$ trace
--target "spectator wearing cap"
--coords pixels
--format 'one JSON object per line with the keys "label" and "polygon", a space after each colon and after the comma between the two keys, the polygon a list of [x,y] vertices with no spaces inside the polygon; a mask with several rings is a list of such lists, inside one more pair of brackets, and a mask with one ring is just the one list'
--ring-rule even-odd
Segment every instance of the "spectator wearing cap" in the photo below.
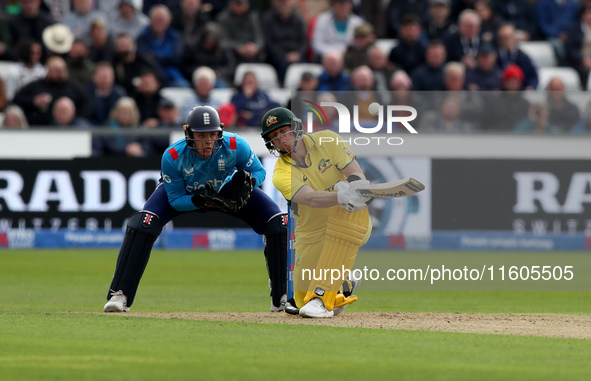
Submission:
{"label": "spectator wearing cap", "polygon": [[451,5],[450,0],[429,0],[429,7],[427,15],[423,24],[423,30],[422,32],[425,39],[429,41],[437,39],[438,40],[444,40],[448,35],[456,30],[455,25],[450,17],[451,9]]}
{"label": "spectator wearing cap", "polygon": [[503,71],[502,78],[502,91],[497,93],[491,98],[487,99],[486,107],[483,113],[482,120],[480,127],[485,130],[506,131],[512,130],[515,124],[527,117],[527,113],[530,105],[523,95],[522,91],[524,76],[523,72],[517,65],[511,64]]}
{"label": "spectator wearing cap", "polygon": [[408,73],[410,73],[425,61],[425,45],[420,38],[421,30],[420,19],[416,16],[411,14],[404,17],[399,32],[399,44],[393,47],[389,55],[389,61],[393,64],[399,65]]}
{"label": "spectator wearing cap", "polygon": [[222,30],[222,44],[230,49],[234,55],[234,59],[236,63],[251,62],[262,62],[264,58],[265,40],[258,12],[250,9],[250,5],[249,0],[230,0],[227,9],[219,14],[217,21]]}
{"label": "spectator wearing cap", "polygon": [[523,52],[519,49],[514,26],[509,23],[505,23],[497,30],[498,46],[498,51],[497,66],[503,70],[512,65],[517,65],[521,70],[524,76],[523,81],[523,88],[529,90],[535,90],[538,85],[538,73],[531,59]]}
{"label": "spectator wearing cap", "polygon": [[180,70],[180,65],[183,53],[183,42],[182,38],[170,25],[172,16],[169,9],[163,5],[156,5],[150,11],[150,24],[140,35],[137,40],[137,49],[138,53],[150,57],[159,64],[163,78],[165,86],[172,87],[190,87],[190,83],[185,79]]}
{"label": "spectator wearing cap", "polygon": [[34,81],[25,86],[16,93],[13,102],[22,108],[31,126],[41,126],[48,125],[51,121],[52,116],[51,113],[54,101],[61,97],[65,96],[73,100],[79,117],[89,118],[92,113],[92,106],[86,93],[82,87],[69,79],[68,71],[65,61],[60,56],[52,56],[47,60],[46,67],[47,73],[45,78]]}
{"label": "spectator wearing cap", "polygon": [[91,81],[96,68],[95,63],[90,60],[89,55],[89,50],[84,40],[80,38],[75,39],[69,52],[66,58],[70,79],[76,82],[82,86],[84,86]]}
{"label": "spectator wearing cap", "polygon": [[221,44],[221,29],[215,22],[208,22],[201,30],[197,38],[185,46],[181,67],[184,77],[192,80],[195,70],[200,67],[205,66],[214,70],[216,75],[216,88],[223,88],[228,86],[227,83],[232,83],[235,65],[234,56],[230,49]]}
{"label": "spectator wearing cap", "polygon": [[316,21],[311,40],[312,49],[318,58],[322,59],[328,52],[337,51],[343,54],[346,52],[348,46],[353,42],[354,37],[354,29],[363,23],[363,20],[352,12],[353,5],[351,0],[331,0],[332,5],[330,9],[318,15]]}
{"label": "spectator wearing cap", "polygon": [[474,91],[486,91],[501,90],[501,78],[502,72],[496,65],[497,55],[495,47],[489,43],[485,43],[480,48],[476,58],[477,66],[466,73],[466,84],[468,89]]}
{"label": "spectator wearing cap", "polygon": [[519,41],[525,41],[533,39],[539,35],[535,9],[533,2],[526,0],[492,0],[493,11],[503,20],[511,23],[515,26]]}
{"label": "spectator wearing cap", "polygon": [[447,53],[447,60],[461,62],[469,69],[476,67],[475,58],[481,42],[480,34],[481,20],[477,12],[471,9],[466,9],[460,14],[458,22],[458,28],[456,32],[452,33],[445,38],[444,42]]}
{"label": "spectator wearing cap", "polygon": [[184,117],[197,105],[206,105],[217,109],[220,105],[220,101],[211,95],[211,92],[215,85],[216,81],[216,74],[214,70],[206,66],[202,66],[195,70],[192,77],[192,81],[194,93],[188,97],[182,102],[180,114]]}
{"label": "spectator wearing cap", "polygon": [[40,10],[41,0],[22,0],[22,6],[20,14],[15,15],[10,18],[9,23],[12,46],[17,45],[20,40],[24,38],[31,38],[36,41],[42,42],[42,35],[45,28],[53,24],[54,21],[50,15],[44,11]]}
{"label": "spectator wearing cap", "polygon": [[63,24],[54,24],[44,29],[42,37],[44,46],[46,47],[47,51],[54,55],[64,55],[70,51],[72,45],[75,38],[73,34],[68,27]]}
{"label": "spectator wearing cap", "polygon": [[210,13],[203,11],[203,5],[201,0],[181,0],[178,8],[174,9],[171,23],[171,27],[181,35],[185,44],[192,40],[197,35],[201,29],[210,19]]}
{"label": "spectator wearing cap", "polygon": [[110,34],[114,36],[117,36],[121,34],[126,34],[130,36],[135,40],[149,24],[149,18],[144,14],[136,9],[132,1],[130,0],[121,0],[119,4],[118,11],[114,18],[110,20],[108,26]]}
{"label": "spectator wearing cap", "polygon": [[546,90],[549,113],[549,121],[558,127],[564,132],[568,131],[576,124],[580,117],[579,109],[576,105],[568,100],[565,93],[565,86],[563,80],[559,77],[553,77],[548,84]]}
{"label": "spectator wearing cap", "polygon": [[114,58],[114,42],[104,22],[100,19],[95,19],[92,24],[90,30],[89,57],[92,62],[106,61],[111,62]]}
{"label": "spectator wearing cap", "polygon": [[423,0],[401,1],[391,0],[389,3],[386,16],[387,20],[388,38],[400,38],[400,29],[402,25],[403,18],[407,15],[414,15],[419,18],[423,18],[428,12],[429,4],[428,0]]}
{"label": "spectator wearing cap", "polygon": [[344,58],[344,65],[347,70],[351,71],[360,66],[368,64],[368,51],[375,41],[375,36],[373,27],[371,24],[364,22],[364,23],[356,27],[354,33],[354,39],[353,44],[349,46]]}
{"label": "spectator wearing cap", "polygon": [[87,91],[92,102],[93,106],[93,113],[90,121],[97,126],[107,126],[109,115],[112,109],[118,100],[126,95],[125,90],[114,83],[114,71],[112,65],[108,62],[99,62],[96,66],[96,70],[93,76],[92,81],[87,87]]}
{"label": "spectator wearing cap", "polygon": [[[157,117],[155,118],[148,118],[142,123],[142,127],[150,129],[154,128],[169,129],[178,127],[178,118],[179,112],[174,103],[169,98],[161,97],[156,111]],[[145,139],[143,146],[148,154],[151,154],[161,156],[170,144],[170,138],[167,136],[161,136]]]}
{"label": "spectator wearing cap", "polygon": [[95,19],[99,19],[106,20],[106,15],[99,11],[92,9],[92,0],[72,0],[72,11],[64,16],[62,22],[64,24],[70,29],[76,38],[83,38],[88,39],[90,27]]}
{"label": "spectator wearing cap", "polygon": [[158,64],[152,58],[145,56],[137,51],[137,47],[134,39],[128,35],[120,35],[115,38],[114,52],[115,50],[115,58],[113,64],[115,71],[115,82],[119,85],[123,87],[128,95],[135,93],[136,83],[138,80],[139,73],[149,70],[157,71],[160,79],[161,75]]}
{"label": "spectator wearing cap", "polygon": [[318,79],[318,86],[317,91],[351,91],[351,86],[350,77],[344,72],[343,54],[338,51],[332,51],[325,54],[322,60],[322,64],[325,70],[320,75]]}
{"label": "spectator wearing cap", "polygon": [[63,128],[87,128],[91,127],[91,123],[86,119],[76,115],[76,108],[74,102],[68,97],[64,96],[57,99],[54,103],[52,110],[52,120],[50,124],[54,127]]}
{"label": "spectator wearing cap", "polygon": [[280,83],[283,84],[287,67],[293,63],[303,62],[305,57],[308,42],[307,39],[304,21],[299,14],[295,12],[295,4],[294,0],[273,0],[272,7],[263,16],[262,23],[264,26],[263,30],[268,61],[275,67]]}
{"label": "spectator wearing cap", "polygon": [[442,41],[435,40],[430,42],[426,49],[425,58],[425,63],[419,66],[411,73],[411,77],[413,85],[413,89],[419,91],[441,91],[444,89],[443,70],[446,60],[446,52]]}

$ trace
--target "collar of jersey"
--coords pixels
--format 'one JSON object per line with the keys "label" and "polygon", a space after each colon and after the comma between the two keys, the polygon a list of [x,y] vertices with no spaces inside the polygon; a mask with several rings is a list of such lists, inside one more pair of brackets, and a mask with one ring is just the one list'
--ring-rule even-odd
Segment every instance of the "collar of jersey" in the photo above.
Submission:
{"label": "collar of jersey", "polygon": [[[310,154],[310,150],[314,148],[316,144],[316,142],[311,135],[305,134],[304,134],[302,138],[302,143],[303,141],[305,145],[308,152],[307,153],[306,158],[308,158]],[[308,168],[309,166],[310,165],[295,163],[293,162],[291,157],[287,155],[285,155],[281,158],[291,165],[296,165],[299,167],[304,168]]]}

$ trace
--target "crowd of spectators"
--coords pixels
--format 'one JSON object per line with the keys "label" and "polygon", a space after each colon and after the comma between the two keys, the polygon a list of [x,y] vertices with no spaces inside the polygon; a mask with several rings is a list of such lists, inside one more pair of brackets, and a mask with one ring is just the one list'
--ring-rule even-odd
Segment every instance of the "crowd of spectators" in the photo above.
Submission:
{"label": "crowd of spectators", "polygon": [[[236,67],[242,63],[268,63],[275,69],[280,86],[284,86],[288,66],[297,63],[317,63],[323,68],[319,76],[307,71],[301,76],[300,92],[329,92],[318,96],[360,106],[360,123],[370,125],[375,118],[366,111],[371,102],[416,105],[419,109],[418,132],[468,132],[477,130],[560,133],[591,133],[589,112],[583,112],[567,98],[561,77],[550,80],[544,100],[530,101],[522,91],[539,89],[539,71],[530,57],[518,47],[521,42],[543,40],[552,45],[558,65],[574,68],[579,75],[581,88],[586,88],[591,62],[591,2],[575,0],[329,0],[323,1],[283,0],[0,0],[0,60],[15,63],[14,96],[8,95],[0,72],[0,111],[5,116],[0,128],[87,128],[91,126],[111,129],[173,127],[198,103],[217,107],[229,130],[255,127],[267,109],[280,105],[263,87],[253,71],[235,79]],[[106,136],[94,139],[93,150],[97,155],[118,154],[141,156],[163,149],[164,140]],[[160,91],[166,87],[184,88],[192,92],[179,108]],[[212,89],[233,88],[228,104],[212,97]],[[387,52],[375,43],[381,39],[396,39],[396,45]],[[356,91],[355,95],[339,96],[341,91]],[[439,93],[424,96],[410,90]]]}

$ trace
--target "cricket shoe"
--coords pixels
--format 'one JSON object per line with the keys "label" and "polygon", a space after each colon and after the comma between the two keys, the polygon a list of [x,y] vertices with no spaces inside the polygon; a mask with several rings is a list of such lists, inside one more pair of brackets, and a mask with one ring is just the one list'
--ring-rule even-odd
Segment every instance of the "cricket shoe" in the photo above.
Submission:
{"label": "cricket shoe", "polygon": [[301,310],[297,308],[294,298],[292,298],[287,301],[286,300],[284,312],[289,316],[299,316],[299,311]]}
{"label": "cricket shoe", "polygon": [[[343,292],[342,293],[346,298],[352,296],[352,295],[356,288],[360,285],[361,281],[361,277],[360,279],[354,279],[352,280],[346,279],[343,283],[339,292]],[[334,317],[335,316],[337,316],[343,312],[344,310],[348,305],[349,304],[333,308]]]}
{"label": "cricket shoe", "polygon": [[333,311],[328,311],[324,305],[323,301],[319,298],[314,298],[311,300],[299,310],[299,315],[303,317],[312,318],[330,318],[334,315]]}
{"label": "cricket shoe", "polygon": [[285,294],[281,297],[280,301],[280,305],[279,306],[275,306],[272,301],[271,305],[271,309],[270,307],[271,312],[279,312],[284,311],[287,299],[287,294]]}
{"label": "cricket shoe", "polygon": [[111,292],[111,297],[109,301],[105,304],[104,308],[104,312],[129,312],[130,309],[127,306],[127,298],[121,290],[117,291],[110,290]]}

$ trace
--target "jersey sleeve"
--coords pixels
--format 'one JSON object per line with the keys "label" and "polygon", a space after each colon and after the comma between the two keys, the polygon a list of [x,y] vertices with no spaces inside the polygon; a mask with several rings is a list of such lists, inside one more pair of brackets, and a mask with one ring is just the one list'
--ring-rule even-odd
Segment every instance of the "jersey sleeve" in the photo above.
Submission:
{"label": "jersey sleeve", "polygon": [[192,195],[187,194],[185,187],[185,181],[181,173],[174,164],[174,161],[169,151],[166,151],[163,156],[162,159],[161,167],[163,182],[170,205],[176,210],[181,211],[187,211],[196,210],[197,208],[191,200]]}
{"label": "jersey sleeve", "polygon": [[256,187],[260,186],[264,181],[266,176],[266,171],[259,159],[253,151],[248,143],[240,136],[236,135],[236,147],[237,151],[236,155],[236,168],[239,170],[249,171],[256,180]]}
{"label": "jersey sleeve", "polygon": [[349,145],[341,136],[336,133],[332,131],[326,131],[326,135],[334,139],[334,144],[329,144],[327,147],[330,155],[338,170],[342,170],[352,162],[356,157],[353,153]]}
{"label": "jersey sleeve", "polygon": [[297,173],[293,173],[292,177],[292,170],[291,165],[284,162],[279,161],[283,159],[278,159],[277,163],[274,170],[273,177],[273,183],[276,189],[284,196],[286,200],[291,201],[293,197],[305,184],[302,178]]}

